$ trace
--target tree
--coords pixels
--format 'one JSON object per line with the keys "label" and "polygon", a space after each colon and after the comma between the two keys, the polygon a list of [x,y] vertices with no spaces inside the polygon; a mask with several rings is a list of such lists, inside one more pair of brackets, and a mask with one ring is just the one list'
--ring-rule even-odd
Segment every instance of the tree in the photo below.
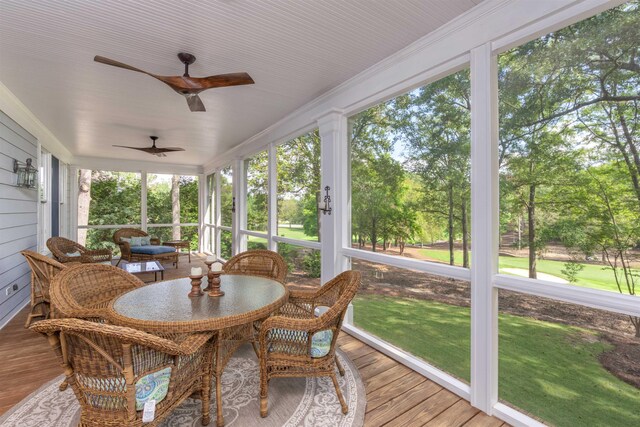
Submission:
{"label": "tree", "polygon": [[[78,219],[77,221],[78,225],[88,225],[90,203],[91,199],[91,170],[87,169],[80,169],[78,177]],[[86,245],[87,229],[78,229],[78,242],[82,245]]]}
{"label": "tree", "polygon": [[469,231],[468,227],[470,199],[470,86],[468,70],[464,70],[425,86],[410,95],[410,103],[403,113],[404,117],[403,121],[404,137],[411,154],[409,162],[412,171],[418,175],[422,181],[424,190],[423,211],[433,215],[439,215],[446,218],[450,264],[454,266],[454,245],[457,222],[462,237],[463,259],[463,267],[469,267]]}
{"label": "tree", "polygon": [[320,167],[320,137],[317,129],[306,134],[293,139],[279,146],[277,150],[278,196],[280,208],[282,206],[281,201],[294,199],[302,204],[304,217],[303,226],[305,234],[312,236],[317,235],[320,241],[320,212],[317,208],[321,200],[320,185],[321,174]]}
{"label": "tree", "polygon": [[173,175],[171,179],[171,201],[172,223],[172,240],[181,240],[180,223],[180,175]]}

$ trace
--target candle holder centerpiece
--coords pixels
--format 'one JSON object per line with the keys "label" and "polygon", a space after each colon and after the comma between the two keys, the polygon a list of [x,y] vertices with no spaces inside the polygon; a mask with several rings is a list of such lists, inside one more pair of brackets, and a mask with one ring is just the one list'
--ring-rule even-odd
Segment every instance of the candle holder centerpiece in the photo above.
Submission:
{"label": "candle holder centerpiece", "polygon": [[207,266],[207,272],[208,281],[207,286],[202,290],[207,293],[210,289],[211,280],[209,277],[209,273],[211,272],[212,264],[217,261],[216,260],[216,255],[214,252],[214,254],[207,256],[204,262]]}
{"label": "candle holder centerpiece", "polygon": [[189,277],[191,280],[191,284],[192,288],[188,295],[190,297],[198,297],[204,295],[200,287],[201,286],[203,274],[202,273],[202,268],[198,267],[191,268],[191,273]]}
{"label": "candle holder centerpiece", "polygon": [[221,281],[220,280],[220,276],[222,273],[222,264],[219,262],[214,262],[210,268],[208,274],[208,295],[211,297],[219,297],[224,295],[224,292],[220,288]]}

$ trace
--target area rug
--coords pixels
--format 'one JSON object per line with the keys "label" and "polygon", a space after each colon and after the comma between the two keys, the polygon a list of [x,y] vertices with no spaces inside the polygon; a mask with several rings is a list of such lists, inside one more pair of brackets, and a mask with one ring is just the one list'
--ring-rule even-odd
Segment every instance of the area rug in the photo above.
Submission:
{"label": "area rug", "polygon": [[[345,370],[345,376],[337,378],[349,408],[348,414],[344,415],[330,378],[307,379],[303,378],[275,378],[270,381],[269,392],[269,415],[262,419],[259,414],[259,364],[250,346],[242,346],[229,362],[222,377],[223,411],[226,426],[245,427],[258,426],[262,427],[331,426],[349,427],[363,425],[366,402],[366,393],[357,369],[344,353],[337,351],[337,355]],[[0,427],[75,427],[79,421],[80,409],[71,389],[61,392],[57,388],[63,379],[62,375],[43,386],[16,405],[7,413],[0,418]],[[160,424],[165,427],[201,426],[200,401],[188,399]],[[213,393],[211,407],[211,426],[215,426],[215,393]]]}

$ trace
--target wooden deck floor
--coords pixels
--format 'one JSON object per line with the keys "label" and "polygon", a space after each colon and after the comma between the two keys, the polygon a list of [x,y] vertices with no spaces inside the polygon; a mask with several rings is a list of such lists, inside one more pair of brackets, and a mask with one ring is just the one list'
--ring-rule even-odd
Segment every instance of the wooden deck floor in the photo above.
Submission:
{"label": "wooden deck floor", "polygon": [[[367,394],[365,426],[440,426],[453,427],[457,426],[474,427],[480,426],[495,427],[508,426],[500,420],[486,415],[471,406],[468,402],[415,372],[349,335],[341,333],[338,343],[356,365],[364,382]],[[27,313],[25,308],[6,326],[0,331],[0,378],[0,416],[44,383],[63,373],[44,337],[23,328]],[[190,265],[181,258],[181,269],[167,268],[165,279],[180,277],[189,267],[200,264],[200,258],[191,256],[194,262]]]}

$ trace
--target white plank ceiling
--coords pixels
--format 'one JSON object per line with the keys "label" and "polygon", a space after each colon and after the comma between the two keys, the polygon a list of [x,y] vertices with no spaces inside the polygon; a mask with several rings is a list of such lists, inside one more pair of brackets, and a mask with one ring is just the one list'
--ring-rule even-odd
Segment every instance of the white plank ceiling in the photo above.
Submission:
{"label": "white plank ceiling", "polygon": [[[212,0],[205,1],[144,0],[0,0],[0,79],[53,133],[74,155],[147,160],[193,165],[201,165],[260,131],[316,97],[432,31],[476,5],[482,0]],[[246,71],[254,78],[256,85],[213,89],[200,93],[208,112],[190,113],[184,99],[162,83],[142,74],[94,63],[93,56],[102,55],[157,74],[182,75],[183,67],[175,55],[182,51],[194,54],[198,61],[189,69],[192,77]],[[131,150],[115,148],[111,144],[145,146],[152,134],[160,136],[159,146],[183,146],[187,152],[173,153],[162,159]]]}

